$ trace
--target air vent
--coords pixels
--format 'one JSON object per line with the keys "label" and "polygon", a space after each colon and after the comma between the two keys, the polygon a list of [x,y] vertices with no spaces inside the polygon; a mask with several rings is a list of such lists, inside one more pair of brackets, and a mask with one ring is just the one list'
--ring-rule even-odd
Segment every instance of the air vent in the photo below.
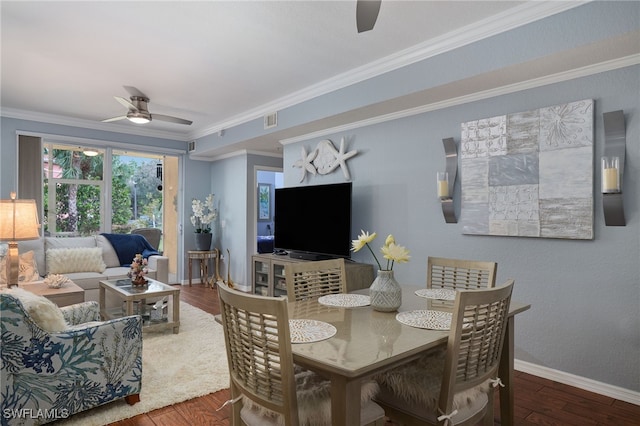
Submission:
{"label": "air vent", "polygon": [[194,140],[188,142],[188,152],[192,152],[196,150],[196,141]]}
{"label": "air vent", "polygon": [[264,129],[267,129],[272,128],[277,126],[277,112],[264,116]]}

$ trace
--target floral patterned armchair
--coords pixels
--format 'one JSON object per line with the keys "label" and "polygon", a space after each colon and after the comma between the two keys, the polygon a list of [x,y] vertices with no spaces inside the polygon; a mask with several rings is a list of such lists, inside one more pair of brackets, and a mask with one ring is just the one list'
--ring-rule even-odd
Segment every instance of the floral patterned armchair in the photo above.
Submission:
{"label": "floral patterned armchair", "polygon": [[132,405],[139,401],[142,373],[142,323],[139,315],[101,322],[97,302],[88,302],[60,308],[69,328],[61,332],[49,332],[40,327],[18,299],[10,294],[0,293],[0,324],[1,328],[0,365],[0,425],[37,425],[67,417],[79,412],[122,398]]}

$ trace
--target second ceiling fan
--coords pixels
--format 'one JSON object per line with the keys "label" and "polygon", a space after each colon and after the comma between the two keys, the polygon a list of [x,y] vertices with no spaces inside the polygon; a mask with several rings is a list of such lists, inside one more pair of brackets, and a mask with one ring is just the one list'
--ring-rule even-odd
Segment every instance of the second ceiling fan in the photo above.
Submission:
{"label": "second ceiling fan", "polygon": [[113,96],[117,101],[128,109],[127,115],[102,120],[102,122],[111,122],[126,119],[137,124],[143,124],[152,121],[152,119],[186,125],[191,125],[192,121],[176,117],[154,113],[153,116],[148,110],[149,98],[135,87],[129,86],[123,86],[131,96],[130,95],[130,100],[117,96]]}
{"label": "second ceiling fan", "polygon": [[382,0],[357,0],[356,7],[356,24],[358,33],[369,31],[374,27],[378,16]]}

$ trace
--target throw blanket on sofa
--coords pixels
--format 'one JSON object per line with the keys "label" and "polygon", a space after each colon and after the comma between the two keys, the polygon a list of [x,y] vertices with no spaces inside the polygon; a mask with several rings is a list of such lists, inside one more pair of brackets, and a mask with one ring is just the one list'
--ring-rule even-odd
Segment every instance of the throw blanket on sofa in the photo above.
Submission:
{"label": "throw blanket on sofa", "polygon": [[152,255],[157,255],[161,254],[141,235],[135,234],[119,234],[101,233],[110,243],[114,249],[122,266],[130,266],[130,265],[136,254],[141,254],[145,259]]}

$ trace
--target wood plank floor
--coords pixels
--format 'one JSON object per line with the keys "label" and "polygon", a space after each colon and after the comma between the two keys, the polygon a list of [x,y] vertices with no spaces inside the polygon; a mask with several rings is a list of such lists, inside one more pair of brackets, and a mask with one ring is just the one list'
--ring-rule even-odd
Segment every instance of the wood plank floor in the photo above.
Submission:
{"label": "wood plank floor", "polygon": [[[516,425],[529,426],[533,425],[556,426],[574,425],[579,426],[593,425],[598,426],[640,426],[640,406],[618,400],[517,371],[515,378],[515,407]],[[112,424],[120,426],[194,426],[215,425],[228,426],[230,413],[227,407],[216,411],[229,397],[229,390],[222,390],[215,393],[163,408]],[[198,284],[191,287],[181,286],[181,300],[212,314],[219,313],[217,291]],[[499,414],[498,401],[494,413]],[[386,422],[390,426],[394,423]]]}

